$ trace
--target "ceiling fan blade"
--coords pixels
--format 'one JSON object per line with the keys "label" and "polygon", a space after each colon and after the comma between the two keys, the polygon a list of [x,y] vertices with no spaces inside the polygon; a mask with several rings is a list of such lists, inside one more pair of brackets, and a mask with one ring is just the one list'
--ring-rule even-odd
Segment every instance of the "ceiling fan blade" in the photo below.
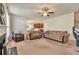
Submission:
{"label": "ceiling fan blade", "polygon": [[49,16],[51,15],[46,15]]}
{"label": "ceiling fan blade", "polygon": [[55,12],[48,12],[49,14],[53,14]]}

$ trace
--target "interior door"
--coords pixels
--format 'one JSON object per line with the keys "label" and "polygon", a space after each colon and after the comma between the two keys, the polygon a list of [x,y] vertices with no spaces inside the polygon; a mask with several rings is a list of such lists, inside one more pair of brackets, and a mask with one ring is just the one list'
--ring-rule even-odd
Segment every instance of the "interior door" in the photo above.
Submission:
{"label": "interior door", "polygon": [[79,11],[77,12],[75,12],[74,15],[74,22],[73,33],[76,40],[76,44],[79,48]]}
{"label": "interior door", "polygon": [[74,15],[74,25],[78,30],[79,28],[79,11],[77,12],[75,12]]}

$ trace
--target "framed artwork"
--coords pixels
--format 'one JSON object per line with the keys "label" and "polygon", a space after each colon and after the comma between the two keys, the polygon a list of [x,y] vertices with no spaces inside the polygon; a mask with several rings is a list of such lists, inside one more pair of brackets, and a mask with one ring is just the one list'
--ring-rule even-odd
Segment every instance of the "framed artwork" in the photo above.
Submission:
{"label": "framed artwork", "polygon": [[4,8],[3,4],[0,3],[0,15],[3,15],[5,11],[4,12]]}
{"label": "framed artwork", "polygon": [[0,25],[7,25],[4,23],[6,23],[5,19],[6,21],[4,13],[5,12],[4,9],[4,7],[2,3],[0,3]]}
{"label": "framed artwork", "polygon": [[34,28],[44,28],[44,24],[42,23],[35,23],[34,26]]}
{"label": "framed artwork", "polygon": [[6,19],[3,17],[2,19],[3,25],[6,25]]}
{"label": "framed artwork", "polygon": [[5,18],[0,16],[0,25],[6,25],[6,22]]}
{"label": "framed artwork", "polygon": [[0,18],[0,25],[4,24],[3,23],[1,15]]}

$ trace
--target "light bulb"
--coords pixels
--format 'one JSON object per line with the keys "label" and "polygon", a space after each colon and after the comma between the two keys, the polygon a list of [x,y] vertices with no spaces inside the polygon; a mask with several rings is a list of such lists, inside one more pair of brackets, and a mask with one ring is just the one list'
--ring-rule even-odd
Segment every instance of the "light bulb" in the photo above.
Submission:
{"label": "light bulb", "polygon": [[43,16],[47,16],[47,13],[45,12],[44,11]]}

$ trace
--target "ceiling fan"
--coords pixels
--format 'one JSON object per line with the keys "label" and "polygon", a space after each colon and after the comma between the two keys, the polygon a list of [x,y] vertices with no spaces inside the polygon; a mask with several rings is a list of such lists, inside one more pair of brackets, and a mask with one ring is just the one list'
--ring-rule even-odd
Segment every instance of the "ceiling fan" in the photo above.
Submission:
{"label": "ceiling fan", "polygon": [[53,9],[48,7],[44,7],[41,9],[42,10],[38,12],[42,14],[42,16],[51,16],[49,15],[54,13],[54,11],[52,10]]}

